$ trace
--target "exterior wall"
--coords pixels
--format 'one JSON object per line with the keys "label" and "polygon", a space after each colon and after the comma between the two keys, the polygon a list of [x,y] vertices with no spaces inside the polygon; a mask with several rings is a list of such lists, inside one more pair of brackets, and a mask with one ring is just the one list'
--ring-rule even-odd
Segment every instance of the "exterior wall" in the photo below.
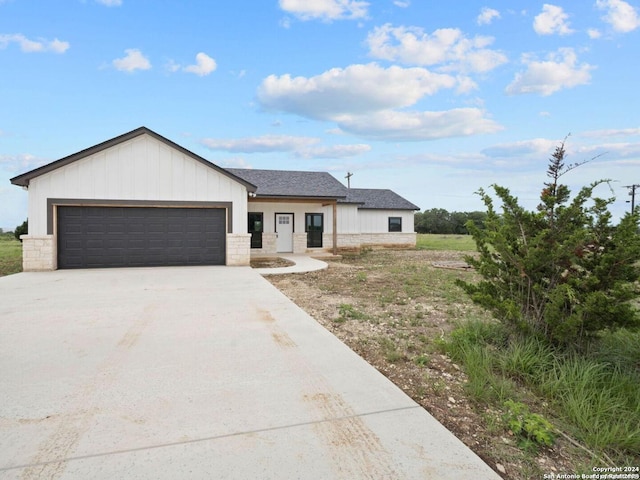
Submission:
{"label": "exterior wall", "polygon": [[359,213],[357,205],[343,204],[338,204],[337,209],[337,230],[339,234],[355,234],[360,233]]}
{"label": "exterior wall", "polygon": [[337,243],[338,249],[347,250],[358,250],[361,246],[361,236],[359,233],[351,234],[346,234],[338,233],[338,239]]}
{"label": "exterior wall", "polygon": [[26,235],[21,235],[23,254],[23,271],[44,271],[55,270],[57,267],[57,252],[55,236],[51,235],[38,236]]}
{"label": "exterior wall", "polygon": [[38,237],[47,235],[47,198],[68,198],[112,200],[208,201],[233,202],[233,233],[246,233],[247,225],[246,211],[247,201],[247,191],[243,185],[148,135],[143,135],[32,179],[29,188],[29,230],[31,235]]}
{"label": "exterior wall", "polygon": [[414,233],[414,212],[409,210],[389,210],[367,209],[359,209],[359,216],[360,233],[365,234],[384,233],[388,233],[388,217],[402,217],[402,233]]}
{"label": "exterior wall", "polygon": [[226,265],[233,266],[246,266],[250,264],[250,242],[251,234],[227,234],[226,257]]}
{"label": "exterior wall", "polygon": [[[251,249],[251,253],[255,255],[262,255],[275,254],[277,250],[276,246],[275,219],[276,213],[293,213],[294,217],[293,246],[293,253],[306,253],[307,249],[307,236],[305,230],[305,213],[323,213],[324,230],[322,251],[332,247],[333,215],[333,205],[324,206],[320,203],[294,202],[263,202],[257,201],[248,203],[248,212],[263,212],[263,220],[262,249]],[[337,217],[340,218],[340,212]]]}
{"label": "exterior wall", "polygon": [[415,247],[416,243],[417,235],[415,232],[410,233],[392,232],[390,233],[364,234],[360,234],[361,246],[381,246],[406,247],[408,248]]}
{"label": "exterior wall", "polygon": [[[416,235],[414,231],[414,211],[394,210],[374,210],[358,209],[356,205],[337,204],[337,249],[342,250],[357,250],[364,246],[393,246],[414,247],[416,243]],[[248,212],[262,212],[264,225],[262,249],[250,249],[253,255],[276,254],[275,213],[294,213],[294,253],[301,253],[319,251],[331,251],[333,246],[333,209],[331,205],[324,207],[320,204],[285,202],[256,202],[248,202]],[[324,213],[323,247],[310,249],[306,247],[305,218],[305,213]],[[401,217],[403,232],[388,232],[388,217]]]}
{"label": "exterior wall", "polygon": [[272,254],[276,252],[277,248],[277,237],[275,233],[262,233],[262,248],[259,249],[255,248],[250,248],[250,253],[256,255],[261,255]]}
{"label": "exterior wall", "polygon": [[[264,215],[263,220],[264,222],[263,229],[265,233],[271,233],[275,232],[275,217],[276,213],[294,213],[294,234],[299,233],[305,233],[305,213],[324,213],[324,233],[331,233],[333,229],[333,211],[331,205],[323,207],[321,203],[298,203],[285,201],[281,202],[263,202],[257,201],[248,203],[248,212],[262,212]],[[247,219],[245,213],[244,223],[246,229]],[[340,213],[338,213],[338,218],[340,217]]]}
{"label": "exterior wall", "polygon": [[307,250],[307,233],[294,233],[293,238],[293,253],[305,253]]}

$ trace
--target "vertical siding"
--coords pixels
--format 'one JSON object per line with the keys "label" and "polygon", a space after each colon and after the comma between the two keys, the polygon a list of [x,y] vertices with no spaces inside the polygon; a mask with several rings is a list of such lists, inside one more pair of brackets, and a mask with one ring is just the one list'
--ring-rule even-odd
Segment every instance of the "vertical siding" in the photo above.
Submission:
{"label": "vertical siding", "polygon": [[75,162],[33,179],[29,187],[29,213],[30,235],[46,235],[46,204],[48,198],[109,199],[114,200],[208,201],[233,202],[234,233],[246,233],[247,192],[245,187],[228,177],[175,150],[147,135],[136,138]]}
{"label": "vertical siding", "polygon": [[337,211],[337,229],[340,234],[353,234],[360,233],[360,228],[358,218],[358,210],[356,205],[351,205],[339,204]]}
{"label": "vertical siding", "polygon": [[361,209],[359,212],[360,225],[361,233],[383,233],[388,232],[388,217],[402,217],[402,233],[412,233],[414,230],[414,215],[413,211],[399,210],[371,210]]}

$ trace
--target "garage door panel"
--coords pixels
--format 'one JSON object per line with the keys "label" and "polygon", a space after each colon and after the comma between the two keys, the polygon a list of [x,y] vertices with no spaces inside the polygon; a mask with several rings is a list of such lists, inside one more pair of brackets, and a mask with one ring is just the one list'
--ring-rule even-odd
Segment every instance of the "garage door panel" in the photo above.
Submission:
{"label": "garage door panel", "polygon": [[88,237],[85,242],[84,245],[87,249],[88,250],[100,250],[106,246],[105,243],[105,239],[101,238]]}
{"label": "garage door panel", "polygon": [[136,207],[66,207],[58,207],[58,268],[90,268],[136,266],[191,265],[220,265],[225,263],[226,227],[226,213],[225,209],[205,208],[158,208]]}

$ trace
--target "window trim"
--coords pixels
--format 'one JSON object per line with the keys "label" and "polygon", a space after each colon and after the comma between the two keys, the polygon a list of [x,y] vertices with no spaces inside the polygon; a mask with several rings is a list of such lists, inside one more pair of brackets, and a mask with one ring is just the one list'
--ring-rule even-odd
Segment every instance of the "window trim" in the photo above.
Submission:
{"label": "window trim", "polygon": [[[391,216],[389,217],[388,218],[388,232],[391,233],[400,233],[403,231],[402,228],[402,217],[398,216]],[[394,225],[393,229],[392,225]],[[397,225],[397,227],[394,226]]]}
{"label": "window trim", "polygon": [[[325,225],[324,217],[324,213],[318,212],[305,212],[305,231],[307,235],[307,248],[323,248],[323,237]],[[319,244],[315,245],[311,245],[311,239],[310,230],[308,230],[308,218],[312,216],[319,216],[321,223],[321,228],[319,238]]]}
{"label": "window trim", "polygon": [[[251,235],[250,248],[255,249],[259,249],[263,248],[262,239],[262,235],[264,231],[264,212],[248,212],[248,231]],[[259,216],[262,228],[259,232],[251,229],[251,215],[255,216]]]}

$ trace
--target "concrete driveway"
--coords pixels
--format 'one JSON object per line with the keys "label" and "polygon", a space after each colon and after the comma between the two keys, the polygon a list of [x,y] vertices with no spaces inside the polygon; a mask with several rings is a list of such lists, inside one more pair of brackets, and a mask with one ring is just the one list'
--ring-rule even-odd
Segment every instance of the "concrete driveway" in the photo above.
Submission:
{"label": "concrete driveway", "polygon": [[492,470],[424,410],[249,267],[176,267],[170,268],[109,269],[24,273],[0,278],[0,478],[95,479],[139,478],[148,479],[227,478],[248,479],[426,479],[499,478]]}

